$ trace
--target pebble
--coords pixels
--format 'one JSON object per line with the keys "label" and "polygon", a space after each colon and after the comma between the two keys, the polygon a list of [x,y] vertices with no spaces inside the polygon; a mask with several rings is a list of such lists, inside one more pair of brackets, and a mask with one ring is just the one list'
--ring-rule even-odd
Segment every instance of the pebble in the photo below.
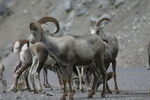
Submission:
{"label": "pebble", "polygon": [[49,96],[53,96],[55,94],[51,92],[47,92],[46,95]]}

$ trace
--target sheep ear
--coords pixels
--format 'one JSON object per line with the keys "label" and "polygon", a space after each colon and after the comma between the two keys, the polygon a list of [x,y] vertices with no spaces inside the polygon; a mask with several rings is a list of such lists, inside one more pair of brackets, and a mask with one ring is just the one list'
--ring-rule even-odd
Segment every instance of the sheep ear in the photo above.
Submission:
{"label": "sheep ear", "polygon": [[30,29],[30,30],[37,31],[38,30],[35,24],[36,23],[32,23],[29,25]]}
{"label": "sheep ear", "polygon": [[104,26],[104,24],[103,24],[98,28],[103,28]]}
{"label": "sheep ear", "polygon": [[91,22],[90,26],[94,26],[95,23],[93,23],[95,22],[91,20]]}

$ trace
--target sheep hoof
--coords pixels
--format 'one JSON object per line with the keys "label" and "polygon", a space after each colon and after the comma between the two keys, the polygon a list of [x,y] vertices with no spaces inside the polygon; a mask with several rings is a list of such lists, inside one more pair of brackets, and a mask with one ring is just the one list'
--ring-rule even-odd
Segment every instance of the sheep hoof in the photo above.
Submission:
{"label": "sheep hoof", "polygon": [[11,88],[10,91],[18,92],[17,91],[17,89],[13,88]]}
{"label": "sheep hoof", "polygon": [[60,100],[66,100],[66,98],[62,97],[61,96]]}
{"label": "sheep hoof", "polygon": [[107,91],[107,94],[112,94],[112,92],[111,91]]}
{"label": "sheep hoof", "polygon": [[81,92],[85,92],[85,90],[84,89],[80,89]]}
{"label": "sheep hoof", "polygon": [[90,96],[88,96],[88,98],[92,98],[94,96],[92,95]]}
{"label": "sheep hoof", "polygon": [[47,93],[42,89],[38,91],[41,92],[43,94]]}
{"label": "sheep hoof", "polygon": [[92,98],[95,93],[93,90],[91,90],[88,95],[88,98]]}
{"label": "sheep hoof", "polygon": [[34,94],[38,94],[38,91],[37,90],[33,90]]}
{"label": "sheep hoof", "polygon": [[103,98],[106,96],[106,92],[102,92],[101,95],[102,99]]}
{"label": "sheep hoof", "polygon": [[28,90],[28,91],[32,89],[28,87],[26,88],[24,88],[24,90]]}
{"label": "sheep hoof", "polygon": [[101,97],[104,98],[105,96],[105,94],[101,94]]}
{"label": "sheep hoof", "polygon": [[50,88],[51,86],[51,85],[47,83],[48,84],[44,84],[45,88]]}
{"label": "sheep hoof", "polygon": [[28,92],[32,92],[34,90],[29,89],[31,90],[28,90]]}
{"label": "sheep hoof", "polygon": [[116,91],[118,92],[114,92],[117,94],[119,94],[119,91]]}
{"label": "sheep hoof", "polygon": [[72,97],[70,98],[68,99],[70,100],[74,100],[74,98]]}
{"label": "sheep hoof", "polygon": [[1,92],[4,93],[6,93],[6,91]]}

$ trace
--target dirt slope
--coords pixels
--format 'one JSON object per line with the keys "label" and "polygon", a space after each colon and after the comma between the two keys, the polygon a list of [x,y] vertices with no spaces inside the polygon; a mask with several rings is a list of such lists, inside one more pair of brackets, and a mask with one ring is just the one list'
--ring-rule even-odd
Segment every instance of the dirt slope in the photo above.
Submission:
{"label": "dirt slope", "polygon": [[[65,34],[87,34],[89,30],[90,23],[90,19],[97,19],[103,16],[107,16],[107,17],[111,18],[112,22],[104,26],[104,30],[113,34],[118,38],[120,50],[117,59],[118,64],[116,65],[119,67],[148,67],[147,58],[147,46],[150,40],[149,26],[150,24],[150,1],[148,0],[70,0],[72,5],[71,10],[68,14],[65,10],[66,4],[69,0],[34,0],[30,1],[26,0],[7,0],[12,2],[10,8],[13,12],[8,16],[1,17],[0,22],[0,55],[3,59],[0,61],[7,66],[11,66],[10,65],[7,60],[5,55],[10,54],[10,50],[11,46],[16,40],[21,39],[28,38],[30,34],[29,27],[28,27],[31,22],[39,19],[44,16],[52,16],[56,18],[60,22],[61,30],[58,34],[60,35]],[[13,59],[14,57],[8,55],[9,59]],[[50,29],[52,33],[55,29]],[[53,23],[51,26],[54,27]]]}

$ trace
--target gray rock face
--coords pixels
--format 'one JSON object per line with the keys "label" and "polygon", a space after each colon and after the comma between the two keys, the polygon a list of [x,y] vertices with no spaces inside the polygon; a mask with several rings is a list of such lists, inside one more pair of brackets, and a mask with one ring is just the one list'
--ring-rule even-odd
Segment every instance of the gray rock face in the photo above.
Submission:
{"label": "gray rock face", "polygon": [[64,8],[68,14],[73,8],[72,7],[71,0],[67,0],[65,4],[64,3]]}

